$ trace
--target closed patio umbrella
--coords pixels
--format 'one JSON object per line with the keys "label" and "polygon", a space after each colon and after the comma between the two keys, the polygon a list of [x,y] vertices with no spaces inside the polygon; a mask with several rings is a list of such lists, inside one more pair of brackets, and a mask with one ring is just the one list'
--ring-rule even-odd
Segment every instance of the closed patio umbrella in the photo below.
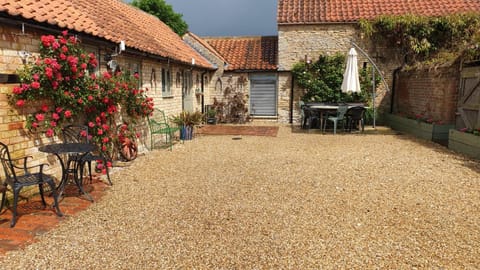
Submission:
{"label": "closed patio umbrella", "polygon": [[347,93],[357,93],[361,92],[359,77],[358,68],[357,57],[357,53],[355,49],[351,48],[349,51],[347,59],[347,63],[343,78],[343,80],[341,88],[342,92]]}

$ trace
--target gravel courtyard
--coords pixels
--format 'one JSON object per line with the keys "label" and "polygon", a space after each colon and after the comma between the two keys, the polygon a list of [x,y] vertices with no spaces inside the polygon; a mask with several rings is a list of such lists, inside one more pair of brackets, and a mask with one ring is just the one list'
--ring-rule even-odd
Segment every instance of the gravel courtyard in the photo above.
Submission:
{"label": "gravel courtyard", "polygon": [[455,154],[438,145],[395,134],[342,134],[338,135],[294,132],[287,126],[281,126],[277,137],[242,136],[238,141],[231,136],[200,136],[191,141],[174,145],[173,151],[157,150],[140,157],[127,168],[115,171],[112,176],[113,186],[102,199],[80,214],[67,218],[56,228],[40,237],[39,241],[22,250],[10,252],[0,260],[1,269],[376,269],[477,269],[480,265],[480,163]]}

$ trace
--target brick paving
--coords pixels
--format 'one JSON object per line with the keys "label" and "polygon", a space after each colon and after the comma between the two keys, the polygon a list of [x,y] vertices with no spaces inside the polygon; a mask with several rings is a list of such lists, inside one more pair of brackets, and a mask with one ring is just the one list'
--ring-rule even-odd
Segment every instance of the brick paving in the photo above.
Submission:
{"label": "brick paving", "polygon": [[[35,242],[35,237],[41,235],[54,228],[65,219],[78,213],[88,208],[92,203],[83,196],[79,195],[77,187],[71,186],[67,186],[63,197],[60,201],[60,209],[65,216],[59,218],[51,206],[53,203],[53,198],[49,196],[45,196],[47,207],[44,209],[39,195],[36,195],[31,198],[19,201],[17,222],[14,228],[10,228],[10,223],[12,216],[10,208],[4,208],[0,214],[0,256],[5,254],[6,252],[22,248],[29,244]],[[85,184],[85,189],[88,191],[95,201],[99,200],[110,186],[103,182],[96,176],[92,183]]]}
{"label": "brick paving", "polygon": [[276,137],[278,132],[279,126],[259,126],[237,125],[206,125],[198,129],[198,133],[204,135],[240,135],[263,136],[267,136]]}

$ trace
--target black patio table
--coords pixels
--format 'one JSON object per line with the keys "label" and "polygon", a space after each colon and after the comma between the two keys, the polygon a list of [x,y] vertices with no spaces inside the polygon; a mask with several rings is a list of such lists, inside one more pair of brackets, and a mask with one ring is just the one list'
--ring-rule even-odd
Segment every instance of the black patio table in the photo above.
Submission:
{"label": "black patio table", "polygon": [[[93,202],[93,198],[84,189],[82,184],[82,180],[78,178],[78,170],[83,156],[96,149],[96,145],[85,143],[58,143],[46,145],[39,147],[39,151],[56,155],[60,162],[62,170],[62,177],[60,182],[57,188],[58,196],[61,197],[65,189],[66,184],[69,180],[69,175],[73,173],[73,180],[77,186],[80,192],[86,196],[89,200]],[[67,165],[61,155],[67,155]]]}

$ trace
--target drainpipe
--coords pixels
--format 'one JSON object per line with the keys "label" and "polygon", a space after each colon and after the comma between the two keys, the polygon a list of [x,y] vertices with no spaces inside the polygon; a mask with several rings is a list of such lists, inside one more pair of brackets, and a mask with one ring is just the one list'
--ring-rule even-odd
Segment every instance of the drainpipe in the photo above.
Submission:
{"label": "drainpipe", "polygon": [[206,113],[205,110],[205,106],[204,102],[205,104],[204,97],[205,91],[204,89],[205,85],[205,81],[204,77],[206,73],[207,75],[207,71],[205,71],[201,73],[201,94],[202,92],[201,99],[201,105],[202,109],[201,110],[203,114]]}
{"label": "drainpipe", "polygon": [[289,123],[292,124],[293,124],[293,120],[294,104],[294,84],[295,82],[293,74],[292,75],[291,85],[290,100],[290,116]]}

